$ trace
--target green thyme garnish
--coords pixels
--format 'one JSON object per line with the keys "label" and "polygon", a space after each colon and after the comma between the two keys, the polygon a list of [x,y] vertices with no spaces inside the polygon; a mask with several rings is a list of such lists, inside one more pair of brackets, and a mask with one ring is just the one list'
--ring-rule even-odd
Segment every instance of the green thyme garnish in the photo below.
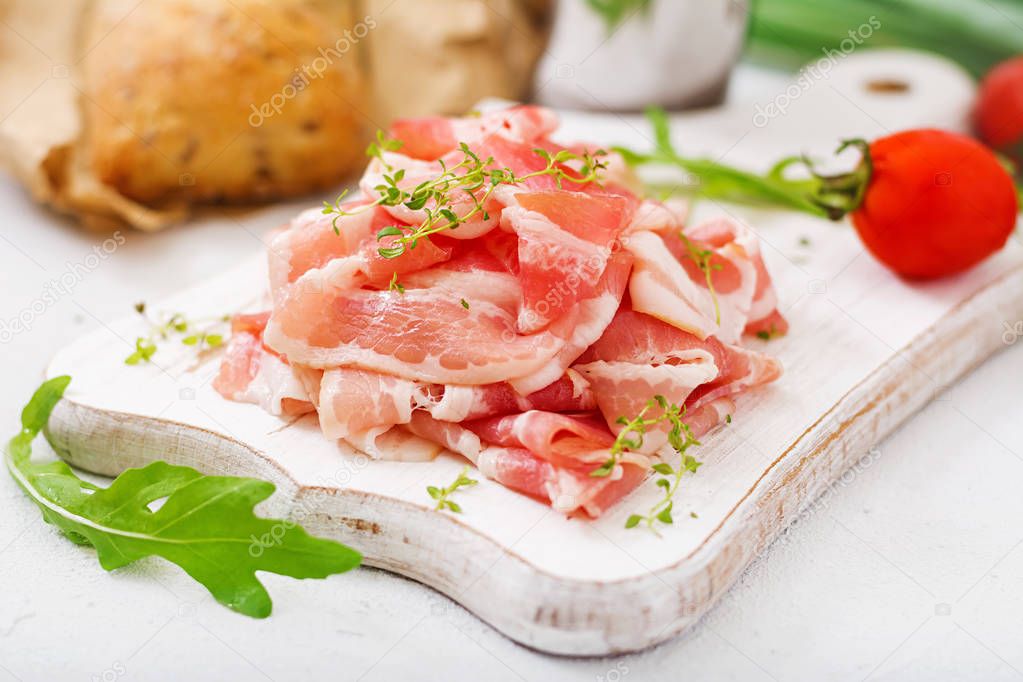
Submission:
{"label": "green thyme garnish", "polygon": [[405,287],[398,282],[398,276],[397,272],[394,272],[391,279],[389,283],[388,290],[396,292],[400,294],[405,294]]}
{"label": "green thyme garnish", "polygon": [[656,522],[667,524],[673,524],[672,514],[674,498],[682,479],[686,473],[695,473],[702,464],[687,452],[690,447],[700,445],[687,424],[682,421],[683,411],[674,406],[665,408],[665,413],[672,426],[668,437],[669,443],[679,456],[679,462],[677,468],[666,462],[659,462],[652,467],[653,471],[662,476],[655,483],[663,492],[662,498],[643,515],[637,514],[630,515],[625,524],[625,528],[632,528],[642,523],[653,531]]}
{"label": "green thyme garnish", "polygon": [[446,509],[456,513],[462,513],[462,508],[457,503],[449,499],[452,494],[461,487],[470,487],[476,485],[478,481],[468,477],[469,468],[467,465],[459,474],[455,481],[445,488],[439,488],[435,486],[428,486],[426,489],[431,498],[437,501],[434,510],[441,511]]}
{"label": "green thyme garnish", "polygon": [[[443,160],[439,161],[442,171],[437,177],[422,182],[412,189],[404,189],[399,185],[405,179],[405,169],[396,170],[383,160],[383,152],[399,148],[401,143],[386,138],[379,132],[377,140],[366,152],[379,159],[384,167],[383,182],[373,188],[377,195],[373,201],[350,210],[343,208],[341,204],[348,192],[343,193],[334,203],[324,202],[323,214],[332,215],[335,232],[339,232],[337,221],[343,217],[357,214],[380,206],[403,207],[416,211],[423,210],[426,216],[418,226],[393,225],[385,227],[377,233],[378,241],[393,237],[387,244],[378,248],[379,255],[386,258],[395,258],[416,247],[419,241],[437,233],[453,229],[477,216],[490,219],[486,206],[494,191],[501,185],[517,185],[531,179],[543,176],[553,177],[560,188],[564,181],[580,185],[598,181],[599,173],[607,165],[598,158],[607,154],[603,151],[579,154],[564,150],[553,154],[543,149],[534,149],[535,153],[546,161],[546,168],[519,176],[509,168],[494,167],[496,162],[492,156],[482,159],[463,142],[458,146],[464,158],[454,166],[448,167]],[[468,197],[473,206],[460,216],[455,210],[456,200]],[[581,170],[568,172],[563,164],[570,161],[581,161]]]}
{"label": "green thyme garnish", "polygon": [[715,311],[716,324],[721,324],[721,313],[717,295],[712,278],[712,272],[722,270],[723,266],[719,263],[712,263],[713,250],[700,248],[681,231],[679,235],[686,248],[688,257],[695,262],[700,271],[704,273],[707,287],[711,295]]}
{"label": "green thyme garnish", "polygon": [[225,324],[230,320],[230,315],[192,320],[180,313],[174,313],[156,320],[150,316],[143,301],[134,305],[134,310],[147,321],[149,328],[147,335],[137,337],[135,341],[135,350],[124,359],[125,364],[134,365],[150,361],[157,351],[159,342],[168,340],[173,337],[179,337],[182,345],[194,347],[199,353],[222,346],[224,339]]}
{"label": "green thyme garnish", "polygon": [[463,298],[459,300],[461,305],[464,309],[469,310],[470,306],[468,302]]}
{"label": "green thyme garnish", "polygon": [[[689,433],[689,427],[681,420],[685,413],[685,408],[669,403],[662,395],[658,395],[648,401],[646,405],[636,416],[630,419],[621,415],[615,422],[623,426],[610,449],[608,459],[598,468],[590,472],[591,477],[607,477],[614,471],[624,453],[642,448],[645,435],[648,429],[667,421],[672,425],[668,435],[670,444],[675,447],[677,442],[680,448],[685,442],[683,435]],[[656,417],[648,417],[649,412],[659,407],[663,413]]]}

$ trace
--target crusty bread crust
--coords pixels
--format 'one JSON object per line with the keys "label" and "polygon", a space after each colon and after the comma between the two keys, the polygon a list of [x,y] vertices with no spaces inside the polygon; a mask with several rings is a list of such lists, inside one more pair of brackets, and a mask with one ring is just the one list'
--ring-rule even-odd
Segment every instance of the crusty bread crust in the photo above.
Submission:
{"label": "crusty bread crust", "polygon": [[352,2],[340,0],[173,0],[140,3],[116,0],[97,4],[97,11],[89,18],[85,39],[85,88],[83,94],[89,162],[97,178],[129,198],[152,205],[168,202],[201,202],[261,200],[300,194],[337,183],[361,165],[365,130],[371,127],[358,61],[357,42],[342,37],[357,24]]}

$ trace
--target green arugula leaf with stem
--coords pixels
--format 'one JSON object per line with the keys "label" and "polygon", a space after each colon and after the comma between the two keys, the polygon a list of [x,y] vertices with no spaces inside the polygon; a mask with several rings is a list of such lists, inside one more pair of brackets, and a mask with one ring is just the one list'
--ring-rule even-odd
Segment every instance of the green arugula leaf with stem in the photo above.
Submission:
{"label": "green arugula leaf with stem", "polygon": [[[782,159],[763,175],[746,171],[710,160],[685,157],[678,153],[671,141],[669,118],[663,109],[652,107],[645,112],[654,132],[655,143],[653,152],[639,152],[621,147],[614,148],[630,165],[637,166],[650,164],[674,166],[692,176],[696,182],[692,190],[697,196],[747,205],[781,207],[835,220],[854,210],[861,204],[873,171],[868,145],[863,139],[845,140],[835,153],[840,153],[849,147],[861,151],[862,161],[852,172],[829,176],[818,174],[810,160],[803,156],[793,156]],[[810,177],[803,179],[791,179],[786,172],[796,165],[809,169]]]}
{"label": "green arugula leaf with stem", "polygon": [[[21,431],[10,440],[4,461],[12,477],[40,509],[45,520],[59,528],[73,542],[94,547],[102,568],[112,570],[149,556],[159,556],[174,563],[207,588],[218,602],[239,613],[258,618],[269,616],[273,604],[267,592],[254,573],[266,571],[298,578],[323,578],[359,566],[361,554],[332,540],[313,537],[292,521],[256,517],[252,508],[275,492],[273,483],[247,478],[204,475],[191,468],[158,462],[125,471],[104,489],[80,479],[62,459],[41,464],[31,461],[31,447],[71,380],[64,375],[43,383],[23,410]],[[165,500],[155,512],[150,509],[151,503]]]}
{"label": "green arugula leaf with stem", "polygon": [[436,501],[435,510],[440,511],[447,509],[456,513],[461,513],[462,509],[460,505],[449,499],[452,494],[461,487],[470,487],[476,485],[478,481],[468,477],[469,467],[465,467],[451,484],[443,488],[439,488],[435,486],[428,486],[426,489],[430,497]]}

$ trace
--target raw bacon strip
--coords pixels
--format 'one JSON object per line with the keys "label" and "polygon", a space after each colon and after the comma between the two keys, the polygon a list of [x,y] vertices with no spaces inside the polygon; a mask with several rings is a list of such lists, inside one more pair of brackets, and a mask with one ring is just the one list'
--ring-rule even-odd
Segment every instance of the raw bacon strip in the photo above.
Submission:
{"label": "raw bacon strip", "polygon": [[[609,427],[617,433],[623,427],[616,422],[621,416],[631,417],[637,415],[646,407],[652,396],[661,395],[673,403],[681,405],[698,386],[714,379],[718,372],[711,356],[703,350],[692,351],[693,358],[689,363],[654,366],[621,362],[610,362],[599,361],[574,367],[591,382],[599,407]],[[666,442],[670,425],[666,421],[647,433],[640,451],[647,454],[657,452]]]}
{"label": "raw bacon strip", "polygon": [[[672,402],[692,410],[751,388],[776,380],[781,374],[781,365],[774,359],[756,352],[723,343],[713,337],[704,340],[651,317],[622,307],[603,335],[581,358],[575,368],[590,381],[598,402],[612,429],[618,416],[635,414],[644,407],[651,396],[660,394]],[[648,448],[657,449],[663,445],[663,438],[647,439]]]}
{"label": "raw bacon strip", "polygon": [[[581,364],[595,361],[624,362],[648,366],[673,365],[689,362],[696,352],[706,353],[719,371],[713,380],[701,385],[692,392],[691,399],[705,402],[773,381],[781,376],[782,368],[779,362],[773,358],[741,347],[725,344],[713,337],[703,340],[646,315],[622,307],[602,336],[580,359]],[[670,399],[681,405],[681,397],[665,394]]]}
{"label": "raw bacon strip", "polygon": [[[577,317],[573,320],[569,318],[560,320],[551,325],[550,331],[558,335],[568,334],[564,344],[560,351],[540,369],[524,377],[513,379],[510,383],[521,393],[527,394],[539,390],[564,374],[566,370],[585,350],[589,345],[598,340],[613,319],[620,305],[628,280],[632,259],[628,253],[622,252],[614,255],[609,262],[593,296],[584,300],[576,306]],[[568,321],[575,325],[568,327]]]}
{"label": "raw bacon strip", "polygon": [[420,404],[436,419],[451,422],[456,422],[510,414],[532,410],[541,410],[555,412],[572,412],[596,409],[596,402],[588,383],[578,372],[569,369],[561,378],[540,390],[524,396],[520,394],[508,383],[500,383],[481,386],[468,386],[456,385],[425,387],[426,397],[420,399]]}
{"label": "raw bacon strip", "polygon": [[762,333],[770,336],[783,335],[788,332],[789,326],[787,321],[778,309],[778,298],[758,246],[754,259],[757,275],[757,283],[750,311],[749,318],[744,333],[748,334],[757,335]]}
{"label": "raw bacon strip", "polygon": [[644,479],[647,473],[646,467],[630,463],[621,464],[619,477],[591,477],[584,471],[560,468],[522,448],[488,447],[481,452],[477,464],[482,474],[510,488],[547,502],[557,511],[567,514],[582,512],[594,518],[638,486]]}
{"label": "raw bacon strip", "polygon": [[400,152],[416,159],[435,161],[456,148],[461,141],[475,148],[480,142],[495,136],[524,143],[533,144],[542,140],[558,128],[558,117],[550,110],[532,106],[520,106],[476,117],[457,119],[439,117],[410,119],[400,119],[392,124],[389,136],[403,143]]}
{"label": "raw bacon strip", "polygon": [[[325,215],[319,209],[305,211],[293,220],[287,229],[279,233],[272,239],[268,252],[271,291],[276,302],[282,299],[287,286],[311,269],[323,267],[333,259],[356,254],[364,243],[383,227],[380,212],[373,210],[338,218],[338,232],[335,233],[331,217]],[[366,203],[362,201],[344,205],[345,210],[354,210]]]}
{"label": "raw bacon strip", "polygon": [[519,205],[504,210],[502,224],[519,237],[517,259],[523,290],[523,301],[517,327],[521,333],[529,333],[542,328],[563,315],[581,300],[590,297],[605,269],[619,235],[631,216],[634,203],[622,196],[563,191],[520,192],[515,198]]}
{"label": "raw bacon strip", "polygon": [[596,468],[607,459],[607,451],[614,442],[614,437],[598,417],[590,413],[575,414],[571,415],[535,410],[524,413],[467,422],[462,425],[478,435],[486,443],[512,448],[522,448],[560,467],[584,468],[588,471]]}
{"label": "raw bacon strip", "polygon": [[419,433],[412,426],[424,416],[444,422],[452,423],[516,413],[533,409],[568,410],[595,409],[596,404],[587,384],[577,373],[572,372],[546,389],[526,397],[519,396],[508,384],[494,384],[486,386],[449,386],[422,384],[385,374],[353,368],[327,369],[317,376],[317,398],[315,402],[319,412],[321,429],[326,437],[333,440],[343,439],[375,429],[381,432],[395,425],[410,425],[412,432]]}
{"label": "raw bacon strip", "polygon": [[304,213],[286,230],[278,234],[271,243],[269,258],[271,285],[275,302],[281,302],[289,285],[310,270],[326,267],[332,260],[353,257],[358,259],[358,268],[366,277],[365,284],[385,288],[393,276],[424,269],[450,258],[451,249],[437,246],[428,238],[420,239],[416,247],[395,258],[386,258],[379,253],[379,248],[393,245],[394,237],[377,240],[377,233],[383,228],[394,224],[394,218],[380,207],[359,211],[365,205],[364,201],[344,205],[343,209],[358,212],[338,218],[336,233],[331,217],[323,215],[321,211]]}
{"label": "raw bacon strip", "polygon": [[456,423],[441,421],[432,417],[428,413],[416,411],[406,428],[413,434],[440,445],[452,452],[459,454],[475,464],[478,460],[482,447],[481,439],[473,432]]}
{"label": "raw bacon strip", "polygon": [[694,282],[660,236],[654,232],[638,231],[630,235],[626,247],[635,257],[635,263],[629,286],[633,309],[645,313],[703,339],[718,333],[719,328],[716,322],[713,301],[706,288],[702,288]]}
{"label": "raw bacon strip", "polygon": [[[293,284],[284,302],[277,307],[265,332],[268,345],[294,362],[321,368],[353,366],[424,382],[450,384],[485,384],[505,381],[537,371],[563,348],[566,340],[548,332],[527,336],[516,335],[513,313],[500,301],[486,300],[490,292],[486,273],[475,273],[473,289],[454,289],[441,285],[428,289],[408,289],[404,292],[353,290],[342,285],[346,270],[340,258],[327,268],[309,272]],[[342,268],[341,274],[334,272],[334,266]]]}
{"label": "raw bacon strip", "polygon": [[[443,174],[447,168],[452,168],[464,159],[460,152],[445,159],[445,167],[441,163],[417,161],[397,153],[384,152],[381,158],[373,158],[360,182],[361,191],[368,196],[376,196],[380,194],[376,188],[385,184],[384,175],[394,176],[397,171],[403,171],[405,175],[396,185],[409,193],[423,182],[435,180]],[[499,225],[501,205],[493,201],[487,204],[489,215],[478,213],[453,229],[445,231],[448,238],[461,240],[476,239]],[[436,210],[436,204],[432,201],[423,208],[415,209],[402,204],[381,207],[382,211],[390,216],[391,222],[406,225],[420,225],[428,218],[426,209]],[[457,191],[452,198],[450,209],[459,216],[467,216],[475,206],[473,198]],[[484,190],[476,191],[481,198]]]}
{"label": "raw bacon strip", "polygon": [[414,382],[379,373],[350,368],[339,368],[324,371],[320,385],[319,404],[320,425],[325,436],[331,440],[346,439],[354,435],[377,428],[409,423],[417,389]]}
{"label": "raw bacon strip", "polygon": [[313,407],[303,384],[291,367],[278,356],[264,348],[261,335],[270,313],[236,315],[232,320],[232,333],[217,376],[212,383],[213,389],[229,400],[257,404],[270,414],[292,416],[303,414],[312,411]]}

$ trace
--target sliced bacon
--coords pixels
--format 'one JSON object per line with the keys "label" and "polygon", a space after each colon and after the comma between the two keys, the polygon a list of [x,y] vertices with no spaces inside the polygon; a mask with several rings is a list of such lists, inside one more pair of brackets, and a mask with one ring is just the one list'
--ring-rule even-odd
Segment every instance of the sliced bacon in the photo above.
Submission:
{"label": "sliced bacon", "polygon": [[559,466],[592,469],[596,468],[607,459],[607,450],[614,441],[614,437],[599,418],[591,413],[566,414],[533,410],[523,413],[466,422],[464,426],[475,433],[485,442],[503,447],[527,449],[535,455]]}
{"label": "sliced bacon", "polygon": [[[602,412],[613,430],[618,417],[638,414],[653,395],[662,395],[670,402],[693,409],[776,380],[781,374],[781,365],[774,359],[757,352],[724,343],[713,337],[704,340],[647,315],[623,308],[598,341],[588,349],[574,368],[589,380]],[[667,429],[661,429],[661,437],[646,439],[646,451],[654,451],[663,445]]]}
{"label": "sliced bacon", "polygon": [[564,346],[542,367],[527,375],[510,381],[519,393],[527,394],[539,390],[561,377],[572,363],[593,343],[603,334],[618,310],[627,284],[632,263],[632,257],[624,251],[612,256],[601,279],[592,295],[579,303],[575,309],[576,319],[565,317],[551,325],[550,331],[559,336],[565,336]]}
{"label": "sliced bacon", "polygon": [[231,321],[232,333],[217,375],[212,382],[213,389],[231,401],[259,404],[265,411],[278,416],[294,416],[307,413],[314,409],[302,380],[284,360],[264,347],[262,337],[269,313],[235,315]]}
{"label": "sliced bacon", "polygon": [[285,300],[276,308],[266,331],[267,344],[294,362],[320,368],[351,366],[388,373],[404,378],[444,384],[485,384],[505,381],[534,372],[553,358],[565,345],[565,340],[549,332],[527,335],[516,335],[511,301],[491,297],[503,286],[490,287],[486,273],[471,273],[461,286],[447,286],[440,280],[430,289],[406,289],[405,293],[352,289],[343,285],[351,270],[338,259],[330,267],[308,273],[293,284]]}
{"label": "sliced bacon", "polygon": [[435,161],[458,147],[459,142],[464,142],[476,149],[482,141],[495,137],[530,144],[538,143],[559,127],[557,116],[549,110],[533,106],[520,106],[480,116],[457,119],[436,117],[397,120],[391,125],[390,137],[403,143],[400,152],[416,159]]}
{"label": "sliced bacon", "polygon": [[427,384],[403,379],[387,374],[354,368],[333,368],[318,374],[316,378],[316,403],[323,433],[329,440],[343,439],[375,429],[381,433],[394,425],[408,425],[414,433],[418,433],[413,426],[425,415],[438,421],[452,424],[532,410],[553,410],[566,411],[595,409],[596,403],[586,381],[576,372],[567,372],[563,379],[540,391],[525,397],[519,395],[507,384],[501,383],[482,386],[471,386]]}
{"label": "sliced bacon", "polygon": [[[360,183],[360,194],[343,206],[344,217],[308,210],[272,236],[270,251],[271,312],[237,316],[214,388],[230,399],[257,403],[277,415],[316,410],[324,436],[380,459],[423,462],[446,450],[473,462],[482,474],[568,514],[599,516],[645,480],[652,464],[668,456],[666,420],[647,430],[642,446],[619,452],[609,476],[594,475],[607,461],[624,417],[658,417],[657,395],[683,408],[682,418],[697,437],[714,429],[735,409],[735,396],[779,378],[782,366],[775,360],[741,345],[742,334],[780,334],[788,330],[755,235],[744,225],[723,219],[689,226],[687,203],[642,201],[629,189],[637,181],[617,154],[606,155],[600,183],[581,176],[593,145],[564,146],[551,140],[558,118],[548,110],[527,106],[465,119],[397,120],[390,133],[404,144],[375,154]],[[442,204],[377,206],[382,189],[396,184],[406,192],[450,173],[463,173],[478,160],[517,179],[515,183],[480,184],[467,193],[457,188]],[[447,207],[461,219],[390,258],[398,240],[389,226],[407,234]]]}

